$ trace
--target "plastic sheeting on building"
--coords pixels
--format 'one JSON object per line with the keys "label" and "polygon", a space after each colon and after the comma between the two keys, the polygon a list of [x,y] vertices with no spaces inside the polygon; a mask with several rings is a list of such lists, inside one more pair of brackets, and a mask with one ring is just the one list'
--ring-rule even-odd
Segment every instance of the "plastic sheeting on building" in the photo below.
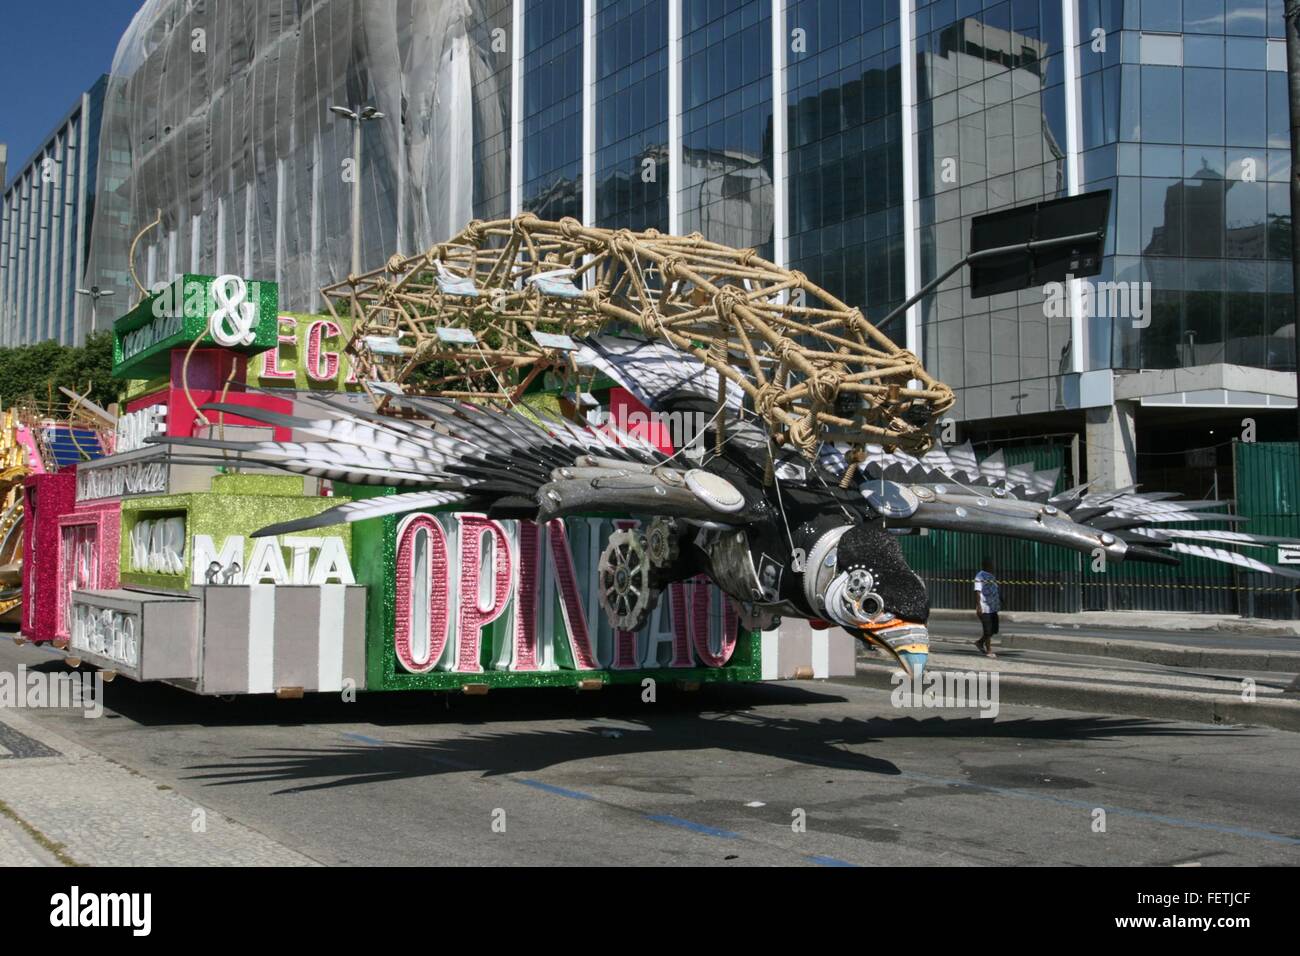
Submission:
{"label": "plastic sheeting on building", "polygon": [[386,116],[363,124],[362,165],[354,174],[362,191],[362,270],[380,266],[393,252],[414,253],[454,234],[470,219],[509,215],[510,1],[494,0],[147,0],[120,41],[112,67],[104,109],[97,198],[86,281],[117,291],[115,302],[127,305],[138,296],[128,274],[127,252],[133,237],[161,211],[161,226],[145,234],[135,257],[137,275],[149,287],[181,272],[232,273],[279,282],[282,310],[317,309],[320,286],[347,277],[351,256],[352,122],[328,107],[373,105]]}

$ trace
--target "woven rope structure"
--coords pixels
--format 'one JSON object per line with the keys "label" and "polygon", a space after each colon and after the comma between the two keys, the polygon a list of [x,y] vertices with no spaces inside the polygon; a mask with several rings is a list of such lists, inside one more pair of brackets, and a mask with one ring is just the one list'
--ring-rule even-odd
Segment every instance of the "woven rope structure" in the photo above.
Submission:
{"label": "woven rope structure", "polygon": [[743,392],[747,405],[764,420],[777,446],[792,446],[811,458],[821,443],[877,444],[921,453],[932,445],[931,426],[953,403],[952,390],[926,373],[915,355],[897,346],[861,314],[805,278],[759,257],[753,249],[735,249],[703,238],[587,227],[570,217],[554,223],[527,213],[511,219],[471,222],[459,235],[416,256],[393,256],[384,267],[325,287],[322,292],[333,315],[357,319],[348,351],[381,408],[395,391],[466,398],[501,396],[517,399],[541,375],[578,376],[573,349],[563,340],[604,332],[638,332],[693,357]]}

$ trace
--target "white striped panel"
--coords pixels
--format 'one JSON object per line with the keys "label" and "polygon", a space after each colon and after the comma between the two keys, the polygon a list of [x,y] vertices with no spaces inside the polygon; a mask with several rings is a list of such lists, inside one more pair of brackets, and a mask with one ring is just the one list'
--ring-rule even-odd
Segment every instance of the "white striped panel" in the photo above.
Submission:
{"label": "white striped panel", "polygon": [[276,586],[271,584],[257,584],[249,587],[248,673],[247,688],[249,693],[269,693],[274,690],[273,673]]}
{"label": "white striped panel", "polygon": [[318,662],[317,691],[341,691],[343,678],[344,632],[346,588],[341,584],[325,584],[320,587]]}
{"label": "white striped panel", "polygon": [[779,640],[780,632],[779,628],[761,631],[761,679],[767,681],[779,679]]}
{"label": "white striped panel", "polygon": [[812,629],[811,634],[811,658],[814,678],[823,679],[830,677],[830,629]]}

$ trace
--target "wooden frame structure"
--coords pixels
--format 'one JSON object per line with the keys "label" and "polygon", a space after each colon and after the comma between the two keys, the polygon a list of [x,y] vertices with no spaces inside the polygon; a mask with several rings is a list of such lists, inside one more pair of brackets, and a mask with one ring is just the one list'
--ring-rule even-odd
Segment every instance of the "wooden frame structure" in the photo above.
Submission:
{"label": "wooden frame structure", "polygon": [[471,222],[459,235],[415,256],[394,255],[384,267],[325,287],[321,292],[333,316],[348,314],[357,322],[348,350],[380,409],[399,392],[464,398],[519,397],[542,374],[553,373],[565,381],[576,381],[575,338],[603,331],[633,331],[667,343],[719,373],[719,400],[727,382],[739,388],[778,446],[792,446],[811,459],[823,441],[874,444],[921,453],[932,445],[931,426],[955,401],[950,388],[928,375],[915,355],[897,346],[861,314],[796,272],[781,268],[748,250],[708,241],[698,233],[682,236],[587,227],[570,217],[554,223],[526,213],[511,219]]}

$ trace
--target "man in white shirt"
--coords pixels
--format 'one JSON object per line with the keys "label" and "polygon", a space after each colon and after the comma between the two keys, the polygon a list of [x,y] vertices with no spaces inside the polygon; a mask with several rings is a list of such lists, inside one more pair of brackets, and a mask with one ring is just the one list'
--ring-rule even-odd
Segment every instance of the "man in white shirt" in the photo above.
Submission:
{"label": "man in white shirt", "polygon": [[974,579],[974,588],[977,595],[977,612],[982,628],[982,637],[975,642],[975,646],[988,657],[995,657],[991,644],[992,636],[998,633],[999,628],[998,613],[1001,607],[1000,590],[994,574],[994,565],[991,558],[986,557]]}

